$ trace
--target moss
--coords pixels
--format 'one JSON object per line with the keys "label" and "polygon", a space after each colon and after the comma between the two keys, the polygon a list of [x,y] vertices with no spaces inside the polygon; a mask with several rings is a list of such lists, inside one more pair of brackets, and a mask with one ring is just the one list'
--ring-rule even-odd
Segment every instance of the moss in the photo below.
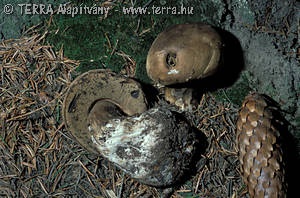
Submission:
{"label": "moss", "polygon": [[[77,71],[84,72],[92,69],[101,68],[109,68],[117,72],[124,68],[128,62],[119,54],[126,54],[136,62],[136,77],[143,82],[149,83],[150,81],[146,73],[145,68],[147,53],[155,37],[162,31],[169,26],[180,23],[198,21],[208,21],[203,18],[201,10],[208,7],[207,3],[202,3],[198,7],[194,7],[193,14],[173,15],[169,13],[161,14],[152,14],[152,6],[161,7],[175,7],[179,10],[182,2],[173,0],[169,1],[153,1],[146,11],[150,11],[150,14],[135,16],[122,13],[123,8],[131,6],[130,1],[125,1],[116,5],[109,13],[107,17],[96,15],[77,15],[73,18],[69,15],[54,15],[51,26],[49,27],[50,33],[46,40],[51,44],[54,45],[57,51],[63,45],[65,56],[72,59],[80,60],[81,64]],[[88,1],[73,1],[75,6],[94,5],[101,7],[101,2],[90,0]],[[135,7],[143,7],[149,0],[136,1]],[[198,4],[183,4],[183,6],[188,7],[194,6]]]}

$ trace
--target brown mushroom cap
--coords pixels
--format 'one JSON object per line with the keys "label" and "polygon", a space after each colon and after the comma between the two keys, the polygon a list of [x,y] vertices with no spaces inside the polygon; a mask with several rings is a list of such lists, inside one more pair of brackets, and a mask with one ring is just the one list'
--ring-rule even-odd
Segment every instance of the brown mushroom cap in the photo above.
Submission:
{"label": "brown mushroom cap", "polygon": [[[90,111],[99,100],[106,100],[116,105],[126,114],[130,116],[141,113],[147,110],[146,101],[144,94],[139,83],[132,79],[126,78],[124,76],[118,75],[111,71],[99,69],[100,70],[93,70],[85,73],[75,79],[71,84],[65,97],[63,107],[63,115],[66,127],[78,142],[84,147],[91,152],[96,153],[96,149],[90,138],[91,134],[88,131],[88,126],[89,124],[88,119]],[[103,114],[108,113],[104,111]]]}
{"label": "brown mushroom cap", "polygon": [[186,82],[192,79],[199,79],[213,74],[219,64],[221,49],[221,39],[218,33],[211,26],[201,23],[190,23],[188,24],[181,24],[171,27],[160,33],[154,41],[148,53],[146,65],[147,73],[151,79],[163,85],[167,85]]}

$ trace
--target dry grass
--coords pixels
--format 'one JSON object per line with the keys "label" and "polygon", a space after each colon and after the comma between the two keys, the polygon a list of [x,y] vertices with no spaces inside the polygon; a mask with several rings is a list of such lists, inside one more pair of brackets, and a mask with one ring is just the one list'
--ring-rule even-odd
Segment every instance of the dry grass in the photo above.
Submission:
{"label": "dry grass", "polygon": [[[0,114],[1,118],[0,129],[0,196],[7,197],[97,197],[159,197],[162,190],[140,184],[133,180],[102,158],[88,153],[77,144],[66,130],[61,116],[62,102],[65,93],[71,81],[79,62],[65,58],[62,49],[56,53],[51,46],[43,44],[46,33],[40,35],[31,30],[26,34],[30,36],[5,41],[0,44]],[[200,133],[204,133],[209,144],[197,166],[197,173],[190,178],[184,185],[177,187],[171,197],[175,198],[186,197],[210,197],[239,197],[244,189],[237,169],[238,165],[235,146],[234,146],[236,110],[229,104],[218,104],[211,95],[207,94],[202,97],[199,107],[192,117]],[[133,76],[135,69],[128,67],[124,72],[129,76]],[[129,61],[131,66],[135,67],[135,60],[127,59],[124,54],[124,61]]]}

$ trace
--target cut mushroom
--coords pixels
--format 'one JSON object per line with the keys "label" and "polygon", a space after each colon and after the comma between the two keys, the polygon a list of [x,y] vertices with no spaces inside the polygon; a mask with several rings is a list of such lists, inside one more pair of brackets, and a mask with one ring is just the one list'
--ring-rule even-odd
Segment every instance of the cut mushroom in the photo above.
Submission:
{"label": "cut mushroom", "polygon": [[91,133],[91,138],[99,153],[122,169],[132,177],[145,184],[161,187],[168,186],[180,181],[183,175],[185,170],[189,168],[191,161],[196,150],[195,147],[197,142],[195,134],[188,123],[184,119],[165,108],[160,107],[151,109],[138,116],[127,117],[123,117],[118,114],[115,118],[110,120],[104,124],[99,123],[97,119],[91,119],[90,125],[89,129]]}
{"label": "cut mushroom", "polygon": [[[126,114],[130,116],[141,113],[147,110],[147,105],[146,100],[140,85],[134,80],[129,78],[125,78],[122,76],[106,70],[93,70],[81,75],[72,82],[66,95],[64,101],[63,115],[64,117],[66,127],[81,145],[91,152],[96,153],[96,147],[92,143],[89,131],[88,133],[88,116],[92,106],[99,100],[103,100],[104,99],[112,101]],[[104,114],[99,116],[108,117]]]}
{"label": "cut mushroom", "polygon": [[163,107],[158,107],[147,110],[145,97],[139,84],[133,80],[106,70],[95,70],[84,74],[75,79],[71,85],[64,101],[64,107],[63,111],[66,127],[79,143],[88,150],[101,155],[113,163],[132,177],[145,184],[162,187],[171,185],[180,182],[185,172],[189,167],[194,156],[196,149],[197,141],[196,134],[184,117]]}
{"label": "cut mushroom", "polygon": [[146,65],[147,73],[151,79],[163,85],[168,85],[187,82],[192,79],[199,79],[213,74],[216,70],[219,64],[221,55],[221,47],[222,43],[219,34],[211,26],[201,23],[189,23],[187,24],[182,24],[176,25],[160,33],[154,41],[148,53]]}

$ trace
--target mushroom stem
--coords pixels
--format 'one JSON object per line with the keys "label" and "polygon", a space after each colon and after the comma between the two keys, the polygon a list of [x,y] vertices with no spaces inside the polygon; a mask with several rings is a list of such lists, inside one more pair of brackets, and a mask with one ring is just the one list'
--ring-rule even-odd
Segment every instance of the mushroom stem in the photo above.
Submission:
{"label": "mushroom stem", "polygon": [[198,104],[198,99],[196,96],[197,92],[195,89],[191,88],[178,88],[164,87],[163,92],[164,90],[164,94],[165,100],[172,104],[176,106],[182,111],[188,111],[192,112],[196,107]]}

